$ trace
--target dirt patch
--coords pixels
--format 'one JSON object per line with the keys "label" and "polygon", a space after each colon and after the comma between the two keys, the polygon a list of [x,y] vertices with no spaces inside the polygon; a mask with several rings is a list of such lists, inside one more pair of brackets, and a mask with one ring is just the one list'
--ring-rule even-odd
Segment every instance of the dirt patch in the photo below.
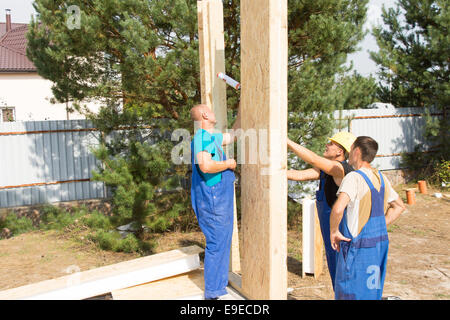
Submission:
{"label": "dirt patch", "polygon": [[[438,199],[432,196],[416,193],[416,205],[407,206],[407,211],[389,229],[390,246],[388,260],[388,268],[383,296],[397,296],[403,299],[450,299],[450,224],[450,201],[445,198]],[[52,231],[36,231],[0,241],[0,290],[3,290],[66,275],[77,270],[83,271],[139,257],[137,254],[114,253],[100,250],[94,244],[84,240],[82,234],[71,234]],[[335,299],[324,256],[324,272],[317,280],[310,276],[302,277],[301,256],[302,244],[301,230],[289,230],[288,235],[288,287],[292,289],[288,296],[291,300],[320,300]],[[191,232],[187,233],[171,232],[156,236],[155,254],[185,246],[193,245],[206,246],[202,232]],[[435,190],[429,189],[429,193],[433,194]],[[404,192],[399,191],[403,198]]]}
{"label": "dirt patch", "polygon": [[446,199],[438,199],[429,195],[416,194],[416,205],[407,206],[407,210],[391,229],[390,235],[390,242],[387,277],[384,291],[386,295],[395,295],[405,299],[450,299],[450,201]]}
{"label": "dirt patch", "polygon": [[94,245],[86,244],[70,239],[66,235],[53,231],[35,231],[0,241],[0,290],[7,289],[62,276],[79,271],[83,271],[135,258],[138,254],[129,254],[108,252],[99,249]]}

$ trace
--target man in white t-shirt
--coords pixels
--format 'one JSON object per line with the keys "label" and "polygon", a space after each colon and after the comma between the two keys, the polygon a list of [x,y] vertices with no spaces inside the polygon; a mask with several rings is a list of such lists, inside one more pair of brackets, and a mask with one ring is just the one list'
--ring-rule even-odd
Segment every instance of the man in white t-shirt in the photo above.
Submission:
{"label": "man in white t-shirt", "polygon": [[338,197],[332,209],[330,219],[330,238],[332,247],[339,252],[336,272],[335,299],[381,299],[386,267],[388,244],[387,226],[398,218],[405,208],[402,200],[394,190],[386,177],[370,165],[379,149],[376,141],[369,137],[359,136],[353,144],[349,156],[349,164],[353,166],[356,171],[351,172],[344,177],[337,192]]}

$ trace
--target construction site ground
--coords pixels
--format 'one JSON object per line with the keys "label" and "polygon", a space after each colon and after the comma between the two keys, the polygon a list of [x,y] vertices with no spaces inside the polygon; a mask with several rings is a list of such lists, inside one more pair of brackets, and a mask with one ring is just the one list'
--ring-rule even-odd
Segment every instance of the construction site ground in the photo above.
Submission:
{"label": "construction site ground", "polygon": [[[387,273],[383,296],[394,296],[404,300],[450,300],[450,201],[447,197],[437,198],[432,195],[440,191],[429,188],[427,196],[416,192],[416,205],[406,205],[407,209],[400,219],[388,228],[390,242]],[[0,290],[7,289],[62,276],[75,271],[83,271],[139,257],[137,254],[118,253],[101,250],[78,234],[66,229],[64,232],[50,231],[35,231],[0,241]],[[288,284],[289,290],[288,299],[297,300],[328,300],[334,298],[333,292],[324,256],[324,271],[317,279],[308,275],[302,279],[302,248],[301,223],[296,227],[288,231]],[[160,234],[157,239],[156,253],[194,244],[205,247],[203,234],[199,231],[190,233],[174,232]],[[398,190],[406,201],[402,189]]]}

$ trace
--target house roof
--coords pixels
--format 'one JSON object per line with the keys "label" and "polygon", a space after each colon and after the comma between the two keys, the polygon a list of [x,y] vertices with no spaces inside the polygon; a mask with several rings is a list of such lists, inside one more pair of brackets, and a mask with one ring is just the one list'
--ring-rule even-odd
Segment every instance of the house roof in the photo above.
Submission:
{"label": "house roof", "polygon": [[[0,38],[2,38],[2,37],[6,32],[6,23],[4,22],[0,22]],[[13,29],[15,29],[17,27],[22,26],[27,24],[23,23],[11,23],[12,30]]]}
{"label": "house roof", "polygon": [[36,72],[36,68],[26,55],[27,40],[26,35],[28,28],[28,24],[17,24],[13,23],[10,31],[6,32],[6,23],[0,23],[0,72]]}

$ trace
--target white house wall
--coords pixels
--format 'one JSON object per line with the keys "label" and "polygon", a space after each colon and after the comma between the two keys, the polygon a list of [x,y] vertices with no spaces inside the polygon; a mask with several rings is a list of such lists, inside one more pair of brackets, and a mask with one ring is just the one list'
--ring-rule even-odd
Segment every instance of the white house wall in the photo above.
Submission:
{"label": "white house wall", "polygon": [[[0,107],[14,107],[15,111],[16,121],[32,121],[55,120],[67,120],[66,104],[51,104],[50,100],[53,96],[51,89],[52,82],[43,78],[36,73],[0,73]],[[95,103],[82,103],[82,105],[86,104],[91,111],[98,112],[100,105]],[[85,119],[85,117],[77,112],[69,114],[69,120]]]}

